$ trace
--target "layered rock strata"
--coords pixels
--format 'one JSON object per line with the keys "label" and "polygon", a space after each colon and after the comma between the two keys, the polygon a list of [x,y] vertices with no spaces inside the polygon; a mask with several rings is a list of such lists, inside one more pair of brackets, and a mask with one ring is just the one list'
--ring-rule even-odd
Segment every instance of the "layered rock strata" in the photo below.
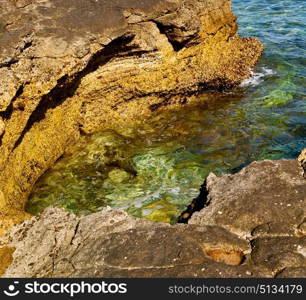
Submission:
{"label": "layered rock strata", "polygon": [[186,104],[194,99],[190,95],[199,91],[222,90],[233,87],[249,76],[262,51],[262,45],[254,38],[240,38],[237,34],[236,18],[232,13],[230,0],[147,0],[143,1],[133,0],[115,1],[99,0],[95,1],[73,0],[2,0],[0,4],[0,199],[0,235],[13,224],[25,219],[24,206],[30,192],[37,179],[82,135],[105,129],[126,126],[136,118],[145,118],[154,110],[170,109],[174,106]]}

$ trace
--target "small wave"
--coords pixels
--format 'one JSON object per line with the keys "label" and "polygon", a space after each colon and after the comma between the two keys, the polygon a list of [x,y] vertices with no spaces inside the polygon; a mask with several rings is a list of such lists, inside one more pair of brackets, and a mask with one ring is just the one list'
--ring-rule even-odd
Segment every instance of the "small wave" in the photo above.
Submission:
{"label": "small wave", "polygon": [[248,78],[243,81],[240,85],[241,87],[245,87],[256,86],[263,82],[265,78],[273,75],[277,72],[273,70],[268,68],[262,67],[260,70],[260,72],[251,72],[251,77]]}

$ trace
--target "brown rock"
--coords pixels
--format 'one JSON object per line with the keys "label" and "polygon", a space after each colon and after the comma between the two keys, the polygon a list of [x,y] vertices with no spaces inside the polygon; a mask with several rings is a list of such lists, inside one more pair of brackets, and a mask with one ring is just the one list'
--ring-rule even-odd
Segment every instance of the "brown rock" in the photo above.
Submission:
{"label": "brown rock", "polygon": [[298,158],[298,161],[302,169],[302,173],[305,178],[306,176],[306,147],[301,153]]}
{"label": "brown rock", "polygon": [[306,238],[289,237],[277,236],[279,237],[267,238],[258,238],[253,241],[253,250],[251,256],[252,261],[258,266],[263,266],[267,268],[276,273],[286,268],[299,267],[306,267]]}
{"label": "brown rock", "polygon": [[188,225],[174,225],[156,223],[134,218],[121,211],[107,208],[98,213],[87,216],[79,217],[59,209],[48,208],[42,215],[13,228],[6,240],[7,245],[16,249],[13,255],[13,262],[3,276],[10,277],[137,277],[258,277],[289,276],[288,274],[303,274],[306,263],[306,238],[303,231],[305,220],[305,180],[301,175],[297,162],[289,160],[256,162],[234,175],[225,175],[218,177],[210,175],[206,182],[208,194],[209,205],[191,217]]}
{"label": "brown rock", "polygon": [[0,247],[0,276],[2,276],[6,269],[12,262],[13,258],[12,259],[12,255],[15,249],[11,247]]}
{"label": "brown rock", "polygon": [[277,274],[276,278],[306,278],[306,267],[302,268],[298,268],[300,267],[296,268],[286,268]]}
{"label": "brown rock", "polygon": [[231,265],[240,265],[243,261],[245,256],[244,255],[242,251],[234,249],[227,249],[226,247],[222,248],[218,248],[218,249],[203,247],[203,249],[204,253],[214,260],[218,262],[222,262]]}
{"label": "brown rock", "polygon": [[208,197],[209,205],[201,211],[194,214],[189,223],[197,225],[213,225],[222,227],[242,237],[274,236],[293,235],[300,225],[304,222],[306,215],[306,181],[301,175],[298,163],[294,160],[289,160],[269,161],[265,161],[255,162],[238,173],[233,175],[225,175],[218,177],[212,174],[207,178],[207,188],[209,193]]}
{"label": "brown rock", "polygon": [[[149,0],[141,1],[131,0],[117,1],[99,0],[95,1],[83,0],[20,0],[16,1],[2,0],[0,4],[0,100],[0,116],[6,120],[6,128],[0,144],[0,185],[6,199],[0,209],[18,213],[22,211],[33,184],[63,153],[68,147],[79,139],[81,133],[92,133],[99,130],[124,126],[136,119],[143,118],[155,110],[170,109],[181,104],[181,95],[214,89],[228,89],[238,84],[250,75],[250,70],[256,63],[262,51],[262,46],[257,40],[250,38],[240,38],[237,34],[236,19],[231,10],[231,0],[202,1],[192,0]],[[195,99],[186,97],[187,102]]]}
{"label": "brown rock", "polygon": [[306,238],[304,233],[305,215],[305,180],[301,175],[298,162],[291,160],[255,162],[235,175],[210,176],[207,181],[207,185],[209,205],[192,216],[188,225],[179,224],[174,226],[134,218],[119,210],[107,208],[96,214],[79,217],[59,209],[49,208],[42,214],[14,227],[3,241],[9,248],[17,248],[13,254],[13,261],[4,274],[7,277],[291,277],[304,276],[306,265]]}
{"label": "brown rock", "polygon": [[4,133],[5,129],[5,125],[1,117],[0,120],[0,139],[1,137]]}
{"label": "brown rock", "polygon": [[[3,276],[8,277],[257,277],[269,277],[272,273],[263,267],[259,268],[253,265],[239,265],[238,257],[241,253],[246,254],[251,250],[248,242],[239,238],[223,229],[215,226],[209,226],[197,227],[189,225],[181,225],[171,226],[167,224],[157,223],[131,217],[124,212],[107,208],[98,213],[83,217],[77,217],[60,209],[49,208],[40,216],[32,219],[12,229],[9,239],[10,247],[17,247],[13,255],[14,261]],[[235,249],[235,252],[222,253],[224,259],[220,259],[220,255],[212,257],[203,251],[203,244],[206,249],[215,249],[217,245],[227,249]]]}

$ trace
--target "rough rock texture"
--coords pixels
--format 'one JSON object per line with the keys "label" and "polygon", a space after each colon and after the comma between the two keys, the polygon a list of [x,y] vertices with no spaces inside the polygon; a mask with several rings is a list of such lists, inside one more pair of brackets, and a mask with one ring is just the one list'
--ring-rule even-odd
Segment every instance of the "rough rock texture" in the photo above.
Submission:
{"label": "rough rock texture", "polygon": [[77,217],[60,209],[49,208],[41,215],[14,227],[4,242],[16,250],[13,254],[13,262],[3,275],[7,277],[183,277],[306,277],[306,181],[301,175],[301,168],[297,161],[281,160],[256,162],[234,175],[208,176],[206,187],[210,204],[192,217],[187,225],[180,224],[173,226],[134,218],[121,211],[107,208],[98,213],[83,217]]}
{"label": "rough rock texture", "polygon": [[[229,277],[269,276],[272,272],[249,265],[241,265],[242,259],[238,260],[237,256],[243,256],[250,252],[250,244],[245,241],[217,226],[201,226],[183,225],[171,226],[167,224],[155,223],[130,217],[125,213],[117,210],[107,209],[95,214],[79,218],[60,209],[49,208],[40,217],[32,219],[16,227],[11,234],[12,238],[11,244],[17,248],[14,253],[14,261],[3,277],[86,277],[90,276],[103,277],[204,277],[212,276]],[[220,257],[229,264],[218,262]],[[212,252],[217,250],[221,253],[214,256]]]}
{"label": "rough rock texture", "polygon": [[260,236],[294,235],[297,230],[305,234],[303,225],[306,219],[306,181],[301,175],[301,169],[297,161],[293,160],[283,160],[275,161],[265,160],[267,161],[254,162],[250,165],[238,173],[233,175],[225,175],[218,177],[211,173],[207,179],[208,201],[208,206],[200,212],[194,214],[189,223],[190,224],[221,226],[238,235],[247,237]]}
{"label": "rough rock texture", "polygon": [[298,158],[298,161],[300,165],[302,168],[302,173],[305,178],[306,178],[306,147],[301,153]]}
{"label": "rough rock texture", "polygon": [[2,119],[1,117],[0,119],[0,138],[4,133],[5,129],[5,125],[3,120]]}
{"label": "rough rock texture", "polygon": [[22,209],[35,182],[63,153],[68,146],[76,142],[82,133],[91,133],[101,129],[125,126],[135,118],[144,118],[153,110],[163,109],[191,101],[190,94],[200,91],[219,90],[233,87],[250,75],[250,70],[255,64],[262,51],[262,46],[257,40],[250,38],[240,38],[237,34],[236,19],[231,10],[230,0],[111,0],[1,0],[0,5],[0,187],[3,193],[0,202],[0,234],[11,225],[27,217]]}
{"label": "rough rock texture", "polygon": [[5,246],[0,248],[0,276],[4,273],[7,267],[11,264],[13,259],[12,260],[12,255],[15,249],[12,247],[7,247]]}
{"label": "rough rock texture", "polygon": [[219,226],[240,237],[251,241],[252,248],[251,260],[255,265],[267,268],[275,274],[280,272],[283,277],[292,275],[299,276],[305,275],[306,258],[306,180],[302,175],[302,169],[297,161],[291,160],[282,160],[278,161],[268,161],[254,162],[237,174],[218,177],[211,173],[207,179],[208,206],[199,212],[194,214],[188,224]]}

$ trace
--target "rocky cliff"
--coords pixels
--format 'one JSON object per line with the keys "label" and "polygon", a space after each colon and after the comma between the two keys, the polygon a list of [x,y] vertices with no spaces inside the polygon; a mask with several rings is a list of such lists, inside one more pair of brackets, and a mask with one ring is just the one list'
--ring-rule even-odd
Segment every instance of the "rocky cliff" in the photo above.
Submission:
{"label": "rocky cliff", "polygon": [[156,223],[131,217],[124,212],[107,208],[98,213],[87,216],[79,217],[59,209],[49,208],[41,215],[14,227],[4,242],[14,256],[7,255],[13,262],[6,271],[5,277],[194,277],[306,277],[306,183],[301,166],[293,160],[255,162],[236,174],[217,177],[211,174],[206,181],[205,207],[201,211],[194,214],[187,225],[179,224],[172,226],[168,224]]}
{"label": "rocky cliff", "polygon": [[257,40],[250,38],[240,38],[237,34],[236,19],[232,12],[230,0],[123,0],[110,1],[104,0],[91,1],[77,0],[2,0],[0,4],[0,195],[0,233],[12,225],[26,218],[24,205],[35,182],[65,151],[68,146],[76,142],[81,134],[89,134],[102,129],[126,126],[136,118],[145,118],[153,110],[167,109],[193,101],[192,94],[212,90],[223,90],[233,87],[248,77],[262,51],[262,45]]}

